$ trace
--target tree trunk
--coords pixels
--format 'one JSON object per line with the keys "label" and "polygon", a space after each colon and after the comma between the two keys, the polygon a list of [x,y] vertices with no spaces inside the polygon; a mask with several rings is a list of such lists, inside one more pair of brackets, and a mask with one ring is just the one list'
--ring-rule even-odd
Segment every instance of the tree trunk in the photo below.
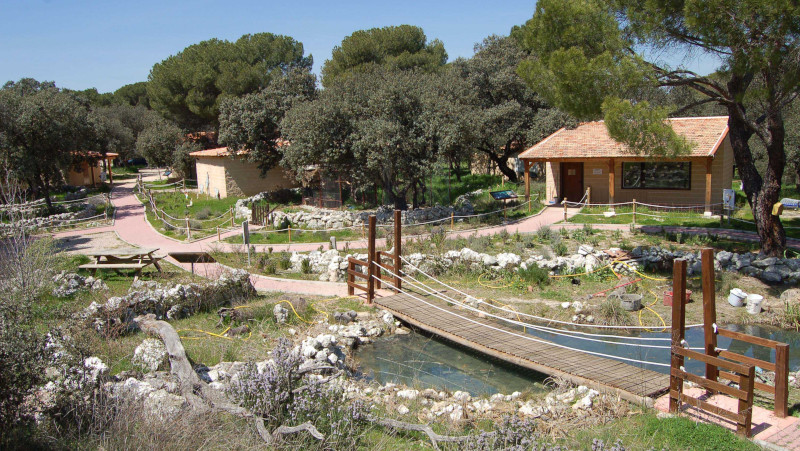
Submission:
{"label": "tree trunk", "polygon": [[757,171],[749,144],[749,140],[752,134],[744,120],[740,119],[737,112],[731,111],[729,120],[730,138],[734,156],[748,202],[751,207],[760,241],[760,257],[766,257],[773,256],[780,257],[785,249],[786,243],[785,231],[778,216],[772,216],[772,207],[779,199],[782,179],[785,162],[785,153],[783,148],[784,132],[783,122],[780,116],[773,115],[767,119],[770,142],[767,146],[767,165],[763,179]]}
{"label": "tree trunk", "polygon": [[50,182],[48,177],[44,177],[43,182],[41,188],[41,192],[44,196],[47,207],[48,213],[53,213],[54,209],[50,195]]}
{"label": "tree trunk", "polygon": [[800,193],[800,164],[799,164],[797,165],[796,165],[794,170],[795,170],[796,179],[795,183],[796,187],[795,188],[798,193]]}
{"label": "tree trunk", "polygon": [[518,178],[515,170],[508,167],[508,161],[510,156],[505,152],[501,155],[499,155],[493,152],[481,150],[488,155],[489,159],[495,163],[498,169],[503,175],[507,177],[510,182],[517,182]]}

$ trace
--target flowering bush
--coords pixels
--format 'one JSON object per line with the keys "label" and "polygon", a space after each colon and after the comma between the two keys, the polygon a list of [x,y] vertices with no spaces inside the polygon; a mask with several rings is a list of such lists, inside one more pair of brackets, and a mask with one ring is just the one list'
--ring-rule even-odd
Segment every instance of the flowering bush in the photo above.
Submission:
{"label": "flowering bush", "polygon": [[272,354],[272,360],[260,370],[254,363],[249,363],[236,381],[232,382],[228,390],[232,398],[255,414],[264,418],[267,426],[273,428],[282,425],[296,425],[309,421],[326,436],[326,446],[341,448],[356,445],[365,425],[365,421],[368,410],[361,401],[346,402],[342,389],[332,384],[319,383],[319,379],[312,376],[304,376],[300,371],[300,366],[303,361],[302,356],[292,350],[291,343],[285,339],[280,339]]}

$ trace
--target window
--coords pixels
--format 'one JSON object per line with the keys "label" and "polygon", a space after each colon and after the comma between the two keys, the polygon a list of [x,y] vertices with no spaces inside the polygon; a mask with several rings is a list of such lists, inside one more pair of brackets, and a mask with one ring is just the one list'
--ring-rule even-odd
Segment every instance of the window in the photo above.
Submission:
{"label": "window", "polygon": [[691,162],[629,162],[623,163],[622,186],[623,189],[665,189],[686,190],[690,190]]}

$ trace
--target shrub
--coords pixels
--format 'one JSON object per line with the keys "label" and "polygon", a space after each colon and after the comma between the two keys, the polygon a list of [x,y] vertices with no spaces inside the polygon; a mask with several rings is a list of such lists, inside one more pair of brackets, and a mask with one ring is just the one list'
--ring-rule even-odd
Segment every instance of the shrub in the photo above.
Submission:
{"label": "shrub", "polygon": [[212,213],[210,209],[211,208],[205,207],[197,212],[194,217],[199,220],[205,220],[210,218]]}
{"label": "shrub", "polygon": [[550,228],[547,226],[542,226],[537,230],[536,235],[537,240],[541,243],[546,243],[550,241],[552,233]]}
{"label": "shrub", "polygon": [[277,269],[275,263],[272,261],[268,261],[263,267],[263,272],[268,275],[273,275],[277,273]]}
{"label": "shrub", "polygon": [[588,236],[589,236],[593,235],[596,231],[591,224],[584,224],[582,229],[584,233]]}
{"label": "shrub", "polygon": [[435,249],[441,250],[446,240],[447,232],[443,227],[432,227],[430,234],[430,242],[437,248]]}
{"label": "shrub", "polygon": [[286,253],[281,253],[281,257],[279,260],[279,265],[280,269],[285,270],[289,269],[291,267],[291,263],[290,256]]}
{"label": "shrub", "polygon": [[189,220],[189,227],[193,230],[201,230],[203,227],[203,223],[199,221],[195,220]]}
{"label": "shrub", "polygon": [[564,256],[568,254],[568,249],[567,245],[563,242],[560,241],[551,247],[553,247],[553,252],[558,256]]}
{"label": "shrub", "polygon": [[307,274],[311,273],[312,269],[310,261],[311,260],[305,259],[301,261],[301,271],[303,274]]}
{"label": "shrub", "polygon": [[518,273],[522,281],[523,281],[527,284],[534,284],[538,286],[546,285],[550,283],[549,272],[546,268],[540,267],[534,263],[528,266],[526,269],[520,268]]}
{"label": "shrub", "polygon": [[622,232],[619,230],[614,230],[611,235],[613,240],[619,242],[622,238]]}
{"label": "shrub", "polygon": [[613,325],[625,325],[630,324],[630,313],[622,308],[620,300],[615,297],[609,297],[600,304],[598,308],[597,315],[604,320],[606,324]]}

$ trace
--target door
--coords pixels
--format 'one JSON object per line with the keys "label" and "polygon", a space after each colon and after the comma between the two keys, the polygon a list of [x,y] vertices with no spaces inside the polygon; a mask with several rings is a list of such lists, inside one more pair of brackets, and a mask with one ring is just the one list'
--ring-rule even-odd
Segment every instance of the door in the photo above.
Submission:
{"label": "door", "polygon": [[583,177],[583,162],[561,163],[561,194],[562,199],[566,197],[569,201],[577,202],[581,200],[584,194]]}

